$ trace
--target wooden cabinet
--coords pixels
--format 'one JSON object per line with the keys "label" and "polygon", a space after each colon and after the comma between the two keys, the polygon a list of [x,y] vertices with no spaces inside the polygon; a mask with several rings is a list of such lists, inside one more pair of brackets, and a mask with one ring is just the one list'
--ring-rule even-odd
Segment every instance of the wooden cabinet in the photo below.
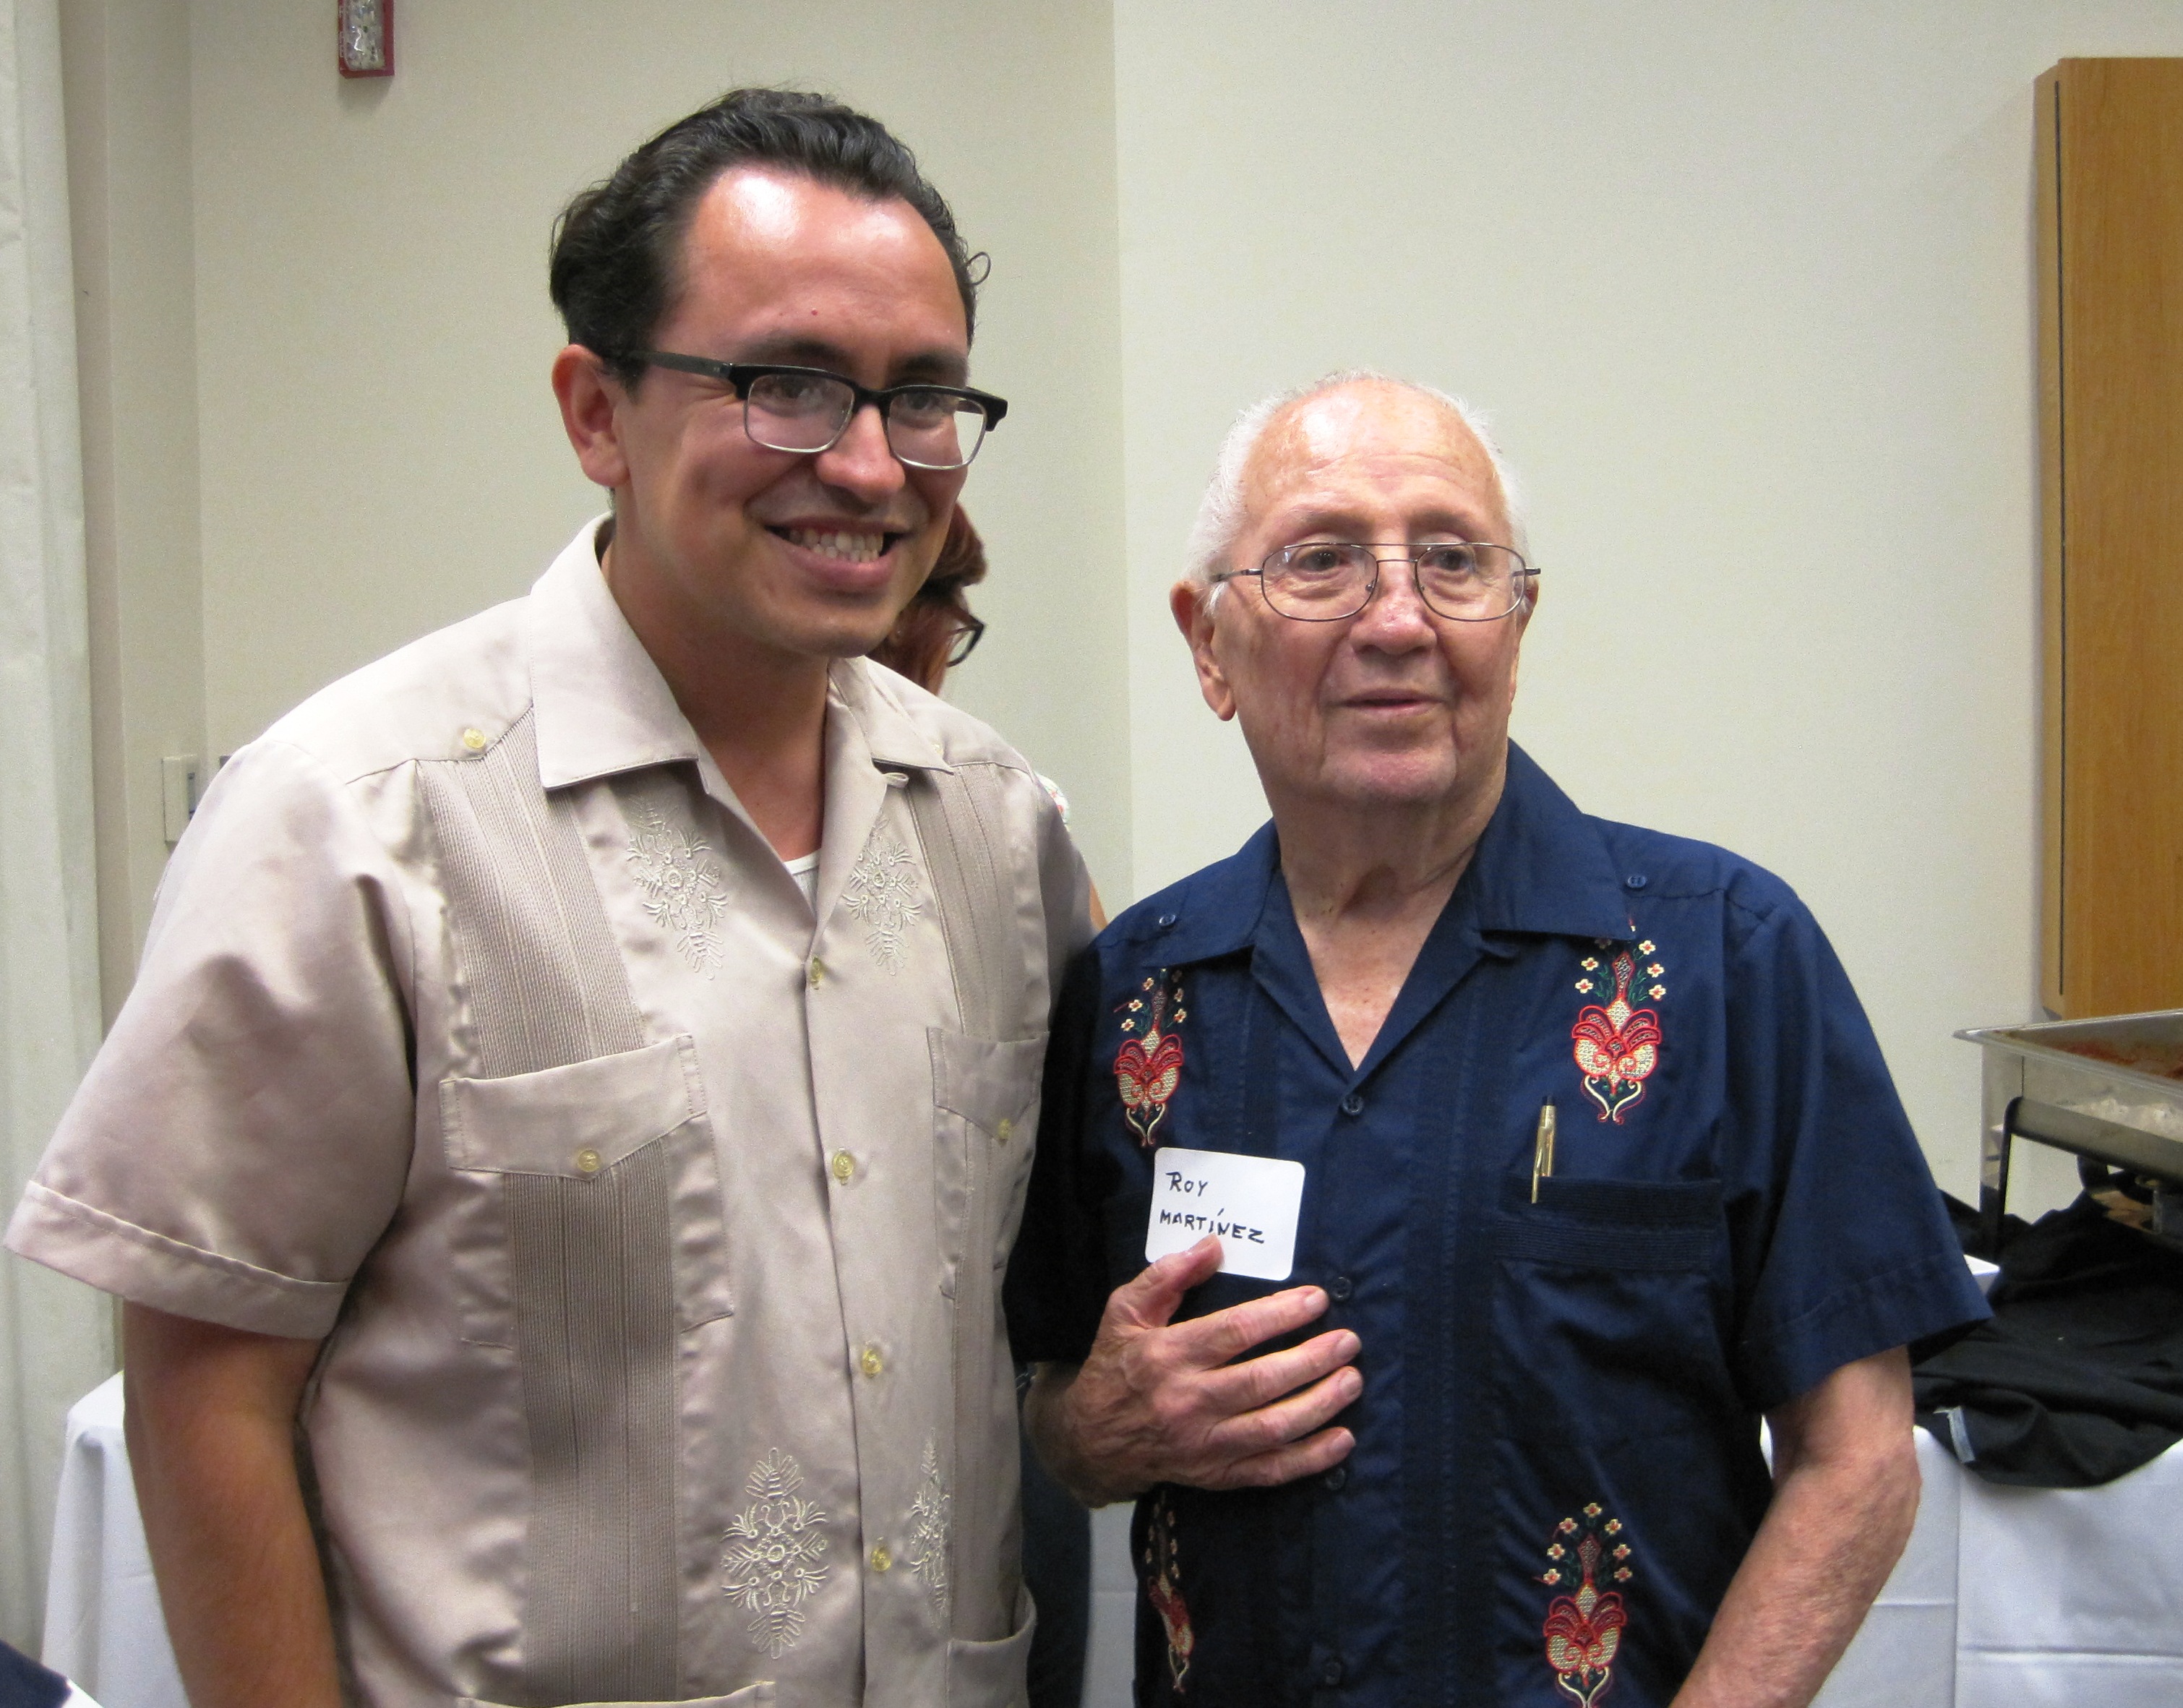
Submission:
{"label": "wooden cabinet", "polygon": [[2037,81],[2036,106],[2042,548],[2043,683],[2041,989],[2047,1007],[2063,1018],[2183,1006],[2183,59],[2064,59]]}

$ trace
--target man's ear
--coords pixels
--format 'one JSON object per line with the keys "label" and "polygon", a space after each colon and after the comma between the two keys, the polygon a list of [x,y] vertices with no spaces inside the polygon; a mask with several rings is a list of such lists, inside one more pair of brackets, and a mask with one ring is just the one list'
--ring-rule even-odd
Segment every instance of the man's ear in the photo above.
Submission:
{"label": "man's ear", "polygon": [[1516,652],[1510,666],[1508,692],[1508,705],[1513,707],[1517,690],[1520,663],[1522,642],[1528,634],[1528,626],[1536,612],[1540,590],[1538,580],[1533,576],[1527,590],[1525,604],[1513,618],[1519,625],[1515,645]]}
{"label": "man's ear", "polygon": [[1236,715],[1235,696],[1213,647],[1215,625],[1213,589],[1186,580],[1175,583],[1169,593],[1170,611],[1177,626],[1191,648],[1194,665],[1206,704],[1225,722]]}
{"label": "man's ear", "polygon": [[629,465],[621,441],[619,408],[627,394],[596,354],[583,346],[570,344],[556,355],[550,374],[568,437],[587,479],[612,491],[629,484]]}

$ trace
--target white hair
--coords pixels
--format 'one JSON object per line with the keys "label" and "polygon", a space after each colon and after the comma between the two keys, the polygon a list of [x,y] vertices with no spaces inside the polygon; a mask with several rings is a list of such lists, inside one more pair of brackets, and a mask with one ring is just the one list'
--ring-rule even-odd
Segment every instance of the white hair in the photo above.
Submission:
{"label": "white hair", "polygon": [[1209,599],[1218,596],[1221,585],[1210,579],[1223,568],[1247,519],[1241,479],[1253,453],[1275,419],[1293,406],[1343,386],[1366,382],[1393,386],[1424,397],[1447,410],[1471,432],[1485,452],[1495,475],[1511,537],[1508,543],[1528,557],[1528,539],[1520,489],[1480,413],[1458,398],[1436,387],[1367,369],[1349,369],[1331,373],[1311,383],[1272,395],[1242,412],[1223,441],[1189,539],[1186,578]]}

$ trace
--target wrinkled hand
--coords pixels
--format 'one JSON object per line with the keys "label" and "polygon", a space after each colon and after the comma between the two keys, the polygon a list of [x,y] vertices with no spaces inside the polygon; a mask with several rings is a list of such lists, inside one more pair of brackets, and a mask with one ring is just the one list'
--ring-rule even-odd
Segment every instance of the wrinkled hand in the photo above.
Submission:
{"label": "wrinkled hand", "polygon": [[1220,1241],[1209,1235],[1187,1250],[1162,1258],[1111,1295],[1091,1352],[1081,1367],[1043,1367],[1030,1398],[1029,1417],[1035,1440],[1054,1473],[1087,1506],[1126,1498],[1162,1481],[1209,1489],[1272,1486],[1321,1472],[1347,1456],[1355,1444],[1350,1431],[1327,1423],[1361,1393],[1358,1337],[1347,1328],[1327,1331],[1296,1347],[1231,1363],[1250,1348],[1306,1324],[1325,1312],[1328,1296],[1317,1286],[1291,1289],[1176,1325],[1169,1322],[1185,1293],[1218,1272]]}

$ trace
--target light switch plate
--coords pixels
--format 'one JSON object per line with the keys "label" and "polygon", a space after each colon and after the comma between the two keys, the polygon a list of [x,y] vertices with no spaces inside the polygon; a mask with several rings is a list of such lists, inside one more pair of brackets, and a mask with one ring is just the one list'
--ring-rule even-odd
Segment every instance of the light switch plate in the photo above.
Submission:
{"label": "light switch plate", "polygon": [[160,762],[161,772],[164,836],[169,847],[179,841],[194,812],[200,793],[201,762],[197,755],[164,757]]}

